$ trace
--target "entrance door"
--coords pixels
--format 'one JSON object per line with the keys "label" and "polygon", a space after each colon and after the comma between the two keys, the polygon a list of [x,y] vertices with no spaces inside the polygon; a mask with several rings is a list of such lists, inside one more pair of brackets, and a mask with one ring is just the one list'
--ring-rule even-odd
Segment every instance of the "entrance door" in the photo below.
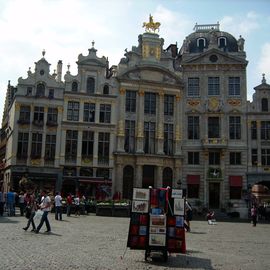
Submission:
{"label": "entrance door", "polygon": [[154,189],[154,182],[155,170],[155,166],[145,165],[143,167],[143,172],[142,187],[145,188],[149,188],[147,187],[152,186]]}
{"label": "entrance door", "polygon": [[218,209],[220,206],[220,183],[209,183],[209,208],[216,209]]}

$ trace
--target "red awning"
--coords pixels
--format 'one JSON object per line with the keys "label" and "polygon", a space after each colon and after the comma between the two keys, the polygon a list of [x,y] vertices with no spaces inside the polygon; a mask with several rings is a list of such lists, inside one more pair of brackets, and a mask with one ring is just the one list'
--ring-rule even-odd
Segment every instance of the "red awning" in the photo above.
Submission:
{"label": "red awning", "polygon": [[242,187],[242,176],[229,176],[229,180],[230,186],[235,187]]}
{"label": "red awning", "polygon": [[199,185],[200,183],[200,175],[187,175],[187,184],[194,185]]}

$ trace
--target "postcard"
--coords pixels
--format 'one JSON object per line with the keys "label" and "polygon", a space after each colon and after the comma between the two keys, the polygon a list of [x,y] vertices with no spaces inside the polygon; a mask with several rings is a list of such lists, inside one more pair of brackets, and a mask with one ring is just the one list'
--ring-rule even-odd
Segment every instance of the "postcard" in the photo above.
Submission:
{"label": "postcard", "polygon": [[184,209],[185,204],[185,200],[183,199],[174,199],[174,215],[184,215],[185,207]]}

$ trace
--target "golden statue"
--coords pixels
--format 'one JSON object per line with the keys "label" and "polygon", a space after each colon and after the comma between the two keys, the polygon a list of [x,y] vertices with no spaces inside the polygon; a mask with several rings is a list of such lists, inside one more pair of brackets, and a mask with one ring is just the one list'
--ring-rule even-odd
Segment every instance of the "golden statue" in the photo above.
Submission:
{"label": "golden statue", "polygon": [[145,27],[146,32],[152,32],[153,30],[154,34],[157,29],[159,32],[159,28],[161,24],[159,22],[155,22],[153,21],[153,17],[150,13],[149,17],[149,21],[148,23],[144,22],[142,27]]}

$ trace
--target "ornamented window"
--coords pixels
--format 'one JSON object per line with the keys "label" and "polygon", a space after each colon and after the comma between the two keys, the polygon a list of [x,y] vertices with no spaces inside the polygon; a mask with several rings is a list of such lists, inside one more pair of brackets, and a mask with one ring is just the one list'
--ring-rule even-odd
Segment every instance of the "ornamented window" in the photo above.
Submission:
{"label": "ornamented window", "polygon": [[103,93],[104,95],[108,95],[109,93],[109,87],[106,83],[103,88]]}
{"label": "ornamented window", "polygon": [[65,157],[66,161],[75,162],[77,157],[77,153],[78,135],[78,131],[76,130],[67,130],[66,133],[66,140],[65,153]]}
{"label": "ornamented window", "polygon": [[209,165],[220,165],[220,152],[216,151],[210,151],[209,154]]}
{"label": "ornamented window", "polygon": [[220,121],[219,117],[208,117],[208,138],[220,138]]}
{"label": "ornamented window", "polygon": [[51,161],[55,160],[56,143],[56,135],[52,135],[48,134],[47,136],[46,134],[46,138],[45,153],[45,160],[49,160]]}
{"label": "ornamented window", "polygon": [[229,92],[229,96],[240,96],[240,77],[229,77],[228,86]]}
{"label": "ornamented window", "polygon": [[165,154],[168,155],[173,155],[173,128],[174,130],[173,124],[164,124],[164,145],[163,149]]}
{"label": "ornamented window", "polygon": [[230,152],[230,165],[241,165],[241,152]]}
{"label": "ornamented window", "polygon": [[219,77],[208,77],[208,95],[211,96],[215,96],[220,95],[220,84]]}
{"label": "ornamented window", "polygon": [[73,80],[71,90],[73,92],[77,92],[78,90],[78,84],[75,80],[74,82]]}
{"label": "ornamented window", "polygon": [[270,121],[261,121],[261,139],[264,140],[270,140]]}
{"label": "ornamented window", "polygon": [[32,94],[32,87],[27,87],[27,96],[31,96]]}
{"label": "ornamented window", "polygon": [[145,93],[144,106],[144,113],[146,114],[150,114],[155,115],[156,113],[156,94],[154,93]]}
{"label": "ornamented window", "polygon": [[53,99],[54,97],[54,89],[49,89],[48,99],[49,97],[49,99]]}
{"label": "ornamented window", "polygon": [[71,101],[68,102],[67,113],[67,120],[72,121],[79,121],[79,102]]}
{"label": "ornamented window", "polygon": [[200,52],[202,52],[206,46],[206,42],[205,38],[198,38],[197,41],[197,46]]}
{"label": "ornamented window", "polygon": [[34,108],[34,119],[33,124],[38,125],[43,125],[44,121],[44,107],[40,107],[36,106]]}
{"label": "ornamented window", "polygon": [[241,139],[241,117],[239,116],[230,116],[229,119],[229,135],[230,139],[234,139],[233,140],[237,139]]}
{"label": "ornamented window", "polygon": [[150,154],[154,154],[155,152],[155,123],[151,122],[144,122],[144,152]]}
{"label": "ornamented window", "polygon": [[199,116],[188,116],[188,139],[191,140],[195,140],[199,139]]}
{"label": "ornamented window", "polygon": [[200,164],[199,157],[199,152],[188,152],[188,164],[191,165],[198,165]]}
{"label": "ornamented window", "polygon": [[258,164],[258,150],[256,149],[252,149],[251,152],[252,166],[257,166]]}
{"label": "ornamented window", "polygon": [[95,93],[95,79],[92,77],[88,77],[87,80],[87,88],[86,86],[87,92],[88,94],[92,94]]}
{"label": "ornamented window", "polygon": [[17,158],[20,159],[27,159],[28,149],[29,133],[27,133],[19,132],[18,135],[17,153]]}
{"label": "ornamented window", "polygon": [[174,114],[174,96],[172,95],[165,95],[164,98],[164,115],[173,116]]}
{"label": "ornamented window", "polygon": [[93,103],[84,103],[84,116],[83,121],[86,122],[95,122],[95,104]]}
{"label": "ornamented window", "polygon": [[36,159],[41,158],[42,142],[42,134],[40,133],[32,133],[32,141],[31,154],[31,158]]}
{"label": "ornamented window", "polygon": [[94,137],[94,132],[92,131],[83,131],[82,144],[82,157],[83,159],[87,159],[91,160],[93,159],[93,155]]}
{"label": "ornamented window", "polygon": [[198,97],[200,95],[199,78],[195,77],[193,78],[188,78],[188,96],[191,97]]}
{"label": "ornamented window", "polygon": [[20,106],[20,109],[19,122],[23,124],[24,123],[30,123],[30,113],[31,109],[30,106]]}
{"label": "ornamented window", "polygon": [[227,41],[226,37],[219,37],[218,40],[218,47],[221,48],[225,48],[227,45]]}
{"label": "ornamented window", "polygon": [[100,132],[98,136],[98,164],[104,165],[108,165],[109,163],[109,157],[110,139],[110,133]]}
{"label": "ornamented window", "polygon": [[47,124],[57,124],[58,113],[58,109],[57,108],[53,108],[49,107],[48,109],[47,120]]}
{"label": "ornamented window", "polygon": [[253,140],[257,140],[257,122],[256,121],[252,121],[251,124],[251,139]]}
{"label": "ornamented window", "polygon": [[136,93],[135,91],[131,91],[127,90],[126,93],[126,112],[136,112]]}
{"label": "ornamented window", "polygon": [[36,96],[39,97],[44,97],[45,95],[45,85],[43,83],[39,83],[36,88]]}
{"label": "ornamented window", "polygon": [[135,151],[135,121],[131,120],[126,120],[125,123],[125,142],[124,146],[125,152],[130,153],[134,153]]}
{"label": "ornamented window", "polygon": [[270,149],[261,149],[261,156],[262,166],[270,166]]}
{"label": "ornamented window", "polygon": [[110,123],[111,121],[111,105],[109,104],[100,104],[100,123]]}
{"label": "ornamented window", "polygon": [[262,98],[261,103],[262,112],[268,112],[268,99],[266,98]]}

